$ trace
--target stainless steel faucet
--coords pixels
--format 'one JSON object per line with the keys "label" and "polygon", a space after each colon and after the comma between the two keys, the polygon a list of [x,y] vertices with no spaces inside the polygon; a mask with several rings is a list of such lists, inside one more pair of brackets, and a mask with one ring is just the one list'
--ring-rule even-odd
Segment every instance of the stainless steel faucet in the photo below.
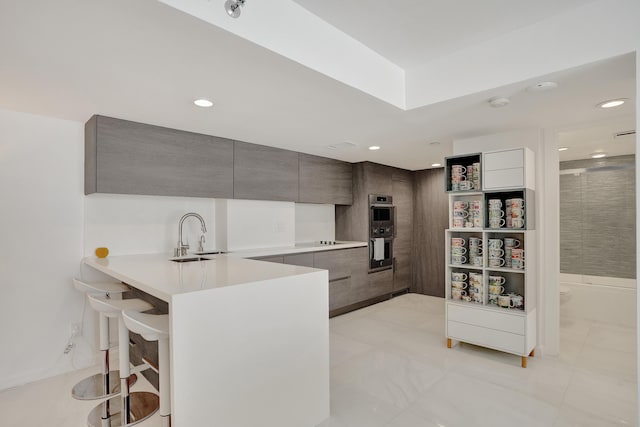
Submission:
{"label": "stainless steel faucet", "polygon": [[184,220],[191,216],[196,217],[201,223],[201,229],[203,234],[200,240],[200,245],[202,245],[204,234],[207,231],[204,219],[198,214],[191,212],[193,213],[188,213],[182,216],[179,222],[179,228],[178,245],[174,252],[174,256],[183,256],[187,255],[187,250],[189,249],[189,245],[183,243],[182,233]]}

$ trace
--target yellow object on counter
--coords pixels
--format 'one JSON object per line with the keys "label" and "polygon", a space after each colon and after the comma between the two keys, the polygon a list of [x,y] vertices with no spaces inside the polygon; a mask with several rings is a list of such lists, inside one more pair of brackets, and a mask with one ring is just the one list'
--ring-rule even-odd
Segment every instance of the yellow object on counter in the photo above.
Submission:
{"label": "yellow object on counter", "polygon": [[108,256],[109,252],[108,248],[104,247],[98,247],[100,248],[96,248],[95,253],[98,258],[105,258]]}

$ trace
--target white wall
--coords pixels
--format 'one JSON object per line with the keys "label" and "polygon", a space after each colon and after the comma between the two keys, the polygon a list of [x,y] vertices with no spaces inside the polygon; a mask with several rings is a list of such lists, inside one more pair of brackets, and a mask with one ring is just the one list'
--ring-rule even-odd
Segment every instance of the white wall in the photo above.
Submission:
{"label": "white wall", "polygon": [[[85,198],[85,217],[84,250],[85,256],[92,256],[96,247],[107,246],[112,255],[144,253],[172,252],[177,245],[179,219],[187,212],[199,213],[205,221],[207,229],[204,248],[216,249],[215,201],[212,199],[196,198],[103,194],[92,194]],[[190,244],[190,251],[196,251],[201,233],[200,222],[195,218],[187,218],[183,225],[183,242]]]}
{"label": "white wall", "polygon": [[295,242],[314,242],[324,240],[332,241],[335,240],[335,205],[302,204],[298,202],[295,206]]}
{"label": "white wall", "polygon": [[83,195],[83,125],[79,123],[0,110],[0,180],[2,240],[0,247],[0,280],[2,291],[0,303],[0,340],[2,347],[0,354],[0,390],[9,387],[74,369],[71,357],[62,354],[71,332],[71,323],[80,321],[83,297],[71,286],[71,278],[78,273],[82,253]]}
{"label": "white wall", "polygon": [[528,146],[535,154],[536,168],[536,226],[538,238],[538,282],[537,349],[547,354],[558,354],[559,350],[559,192],[559,160],[555,140],[540,129],[515,131],[456,140],[453,145],[453,154],[462,154]]}

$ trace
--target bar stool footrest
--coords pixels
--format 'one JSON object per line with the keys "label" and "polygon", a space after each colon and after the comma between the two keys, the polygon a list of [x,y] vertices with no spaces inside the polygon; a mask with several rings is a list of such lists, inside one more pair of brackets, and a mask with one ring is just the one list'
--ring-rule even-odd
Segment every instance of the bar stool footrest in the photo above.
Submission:
{"label": "bar stool footrest", "polygon": [[[159,397],[157,394],[148,392],[134,392],[130,394],[131,407],[130,412],[132,421],[128,424],[122,425],[121,406],[122,401],[120,397],[116,397],[109,399],[95,407],[90,413],[87,420],[89,427],[102,427],[105,425],[112,427],[118,427],[131,426],[141,422],[147,419],[157,412],[159,408]],[[108,422],[102,418],[104,414],[109,414]]]}
{"label": "bar stool footrest", "polygon": [[[72,397],[78,400],[93,400],[111,397],[120,394],[120,375],[118,370],[112,370],[109,375],[110,377],[109,392],[105,394],[104,387],[104,374],[99,373],[86,378],[76,384],[72,390]],[[133,374],[128,378],[131,385],[135,384],[137,380],[137,376]]]}

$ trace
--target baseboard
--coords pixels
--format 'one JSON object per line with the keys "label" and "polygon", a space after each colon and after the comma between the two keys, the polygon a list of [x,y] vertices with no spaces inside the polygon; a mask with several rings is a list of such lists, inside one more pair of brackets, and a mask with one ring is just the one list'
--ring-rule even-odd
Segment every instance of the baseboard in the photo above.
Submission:
{"label": "baseboard", "polygon": [[637,289],[637,283],[636,279],[621,278],[574,274],[560,273],[560,282],[574,284],[583,284],[590,285],[590,284],[602,286],[619,287],[633,289]]}

